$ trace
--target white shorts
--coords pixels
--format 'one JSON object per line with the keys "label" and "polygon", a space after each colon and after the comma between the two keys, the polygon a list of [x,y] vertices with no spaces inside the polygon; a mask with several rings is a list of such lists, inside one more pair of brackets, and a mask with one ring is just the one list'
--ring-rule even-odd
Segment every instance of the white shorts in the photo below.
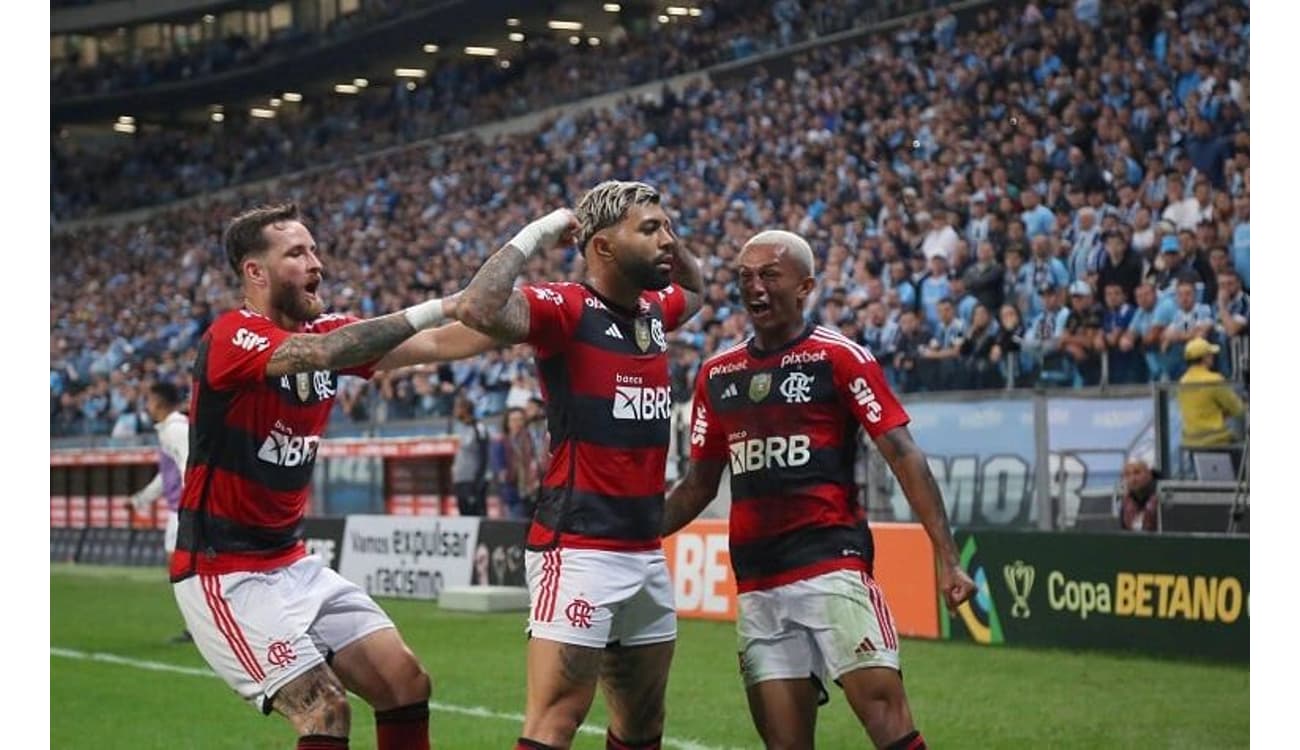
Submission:
{"label": "white shorts", "polygon": [[855,669],[873,667],[899,668],[898,638],[894,620],[881,590],[870,576],[860,571],[838,570],[767,590],[741,593],[738,597],[737,633],[741,670],[746,686],[769,680],[814,677],[823,685]]}
{"label": "white shorts", "polygon": [[271,712],[271,700],[280,688],[350,644],[374,632],[394,626],[387,614],[359,587],[326,566],[314,554],[280,569],[259,573],[240,572],[221,575],[195,575],[172,585],[187,627],[205,660],[238,694],[266,714]]}
{"label": "white shorts", "polygon": [[176,542],[178,533],[178,513],[175,511],[169,511],[167,515],[164,538],[164,546],[165,552],[169,555],[175,551]]}
{"label": "white shorts", "polygon": [[525,557],[530,599],[529,634],[533,637],[575,645],[602,648],[610,645],[639,646],[675,640],[677,631],[675,600],[663,550],[627,552],[564,548],[558,548],[541,552],[527,551]]}

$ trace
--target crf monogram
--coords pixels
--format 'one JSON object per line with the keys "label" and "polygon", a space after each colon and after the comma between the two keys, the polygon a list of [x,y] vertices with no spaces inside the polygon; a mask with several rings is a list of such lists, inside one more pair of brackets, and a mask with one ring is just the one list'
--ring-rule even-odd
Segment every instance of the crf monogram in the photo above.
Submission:
{"label": "crf monogram", "polygon": [[269,663],[277,667],[282,667],[293,663],[296,659],[296,655],[291,646],[287,641],[275,641],[269,645],[267,653],[267,659]]}
{"label": "crf monogram", "polygon": [[594,612],[594,607],[591,603],[581,599],[573,599],[565,609],[565,614],[572,627],[588,628],[592,627],[591,619]]}

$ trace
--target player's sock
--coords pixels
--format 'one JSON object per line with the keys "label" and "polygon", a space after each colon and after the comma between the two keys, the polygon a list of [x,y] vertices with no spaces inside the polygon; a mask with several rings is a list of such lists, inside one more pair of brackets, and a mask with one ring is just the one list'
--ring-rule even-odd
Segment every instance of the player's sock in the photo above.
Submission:
{"label": "player's sock", "polygon": [[421,702],[388,710],[375,712],[378,746],[378,750],[429,750],[430,746],[428,734],[429,710],[427,702]]}
{"label": "player's sock", "polygon": [[617,737],[612,731],[607,729],[606,740],[606,750],[660,750],[661,745],[662,735],[646,741],[635,743],[625,741]]}
{"label": "player's sock", "polygon": [[308,735],[299,737],[295,750],[346,750],[350,744],[347,737],[338,737],[318,734],[316,735]]}
{"label": "player's sock", "polygon": [[554,746],[522,737],[517,739],[514,750],[559,750]]}
{"label": "player's sock", "polygon": [[886,750],[927,750],[927,745],[923,737],[916,729],[886,746]]}

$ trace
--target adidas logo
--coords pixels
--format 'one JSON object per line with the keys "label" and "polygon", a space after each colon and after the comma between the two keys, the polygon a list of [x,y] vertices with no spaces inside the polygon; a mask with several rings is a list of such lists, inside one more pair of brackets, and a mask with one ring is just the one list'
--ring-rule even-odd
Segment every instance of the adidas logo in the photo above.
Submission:
{"label": "adidas logo", "polygon": [[854,654],[860,654],[874,652],[876,649],[868,637],[864,636],[860,644],[855,649]]}
{"label": "adidas logo", "polygon": [[605,331],[606,335],[612,338],[623,340],[624,337],[616,324],[611,324]]}
{"label": "adidas logo", "polygon": [[721,399],[728,399],[738,395],[738,386],[733,382],[722,392]]}

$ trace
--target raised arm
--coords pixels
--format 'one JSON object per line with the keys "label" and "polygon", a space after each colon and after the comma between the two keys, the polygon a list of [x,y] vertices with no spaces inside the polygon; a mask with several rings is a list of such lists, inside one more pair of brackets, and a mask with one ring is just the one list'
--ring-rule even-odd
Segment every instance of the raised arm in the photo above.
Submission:
{"label": "raised arm", "polygon": [[959,555],[950,529],[941,491],[926,461],[924,454],[914,442],[906,426],[898,426],[875,438],[875,443],[896,477],[910,505],[925,529],[934,547],[938,560],[938,576],[940,589],[950,608],[954,609],[971,596],[975,589],[974,583],[961,567]]}
{"label": "raised arm", "polygon": [[505,343],[519,343],[528,335],[530,324],[529,306],[521,293],[514,289],[515,280],[533,253],[551,248],[577,230],[577,220],[569,209],[559,209],[524,227],[514,238],[485,261],[460,296],[455,314],[459,320],[474,329]]}
{"label": "raised arm", "polygon": [[724,466],[724,461],[709,459],[697,459],[690,462],[686,476],[673,487],[668,494],[665,505],[662,536],[668,536],[678,531],[699,515],[716,496]]}

